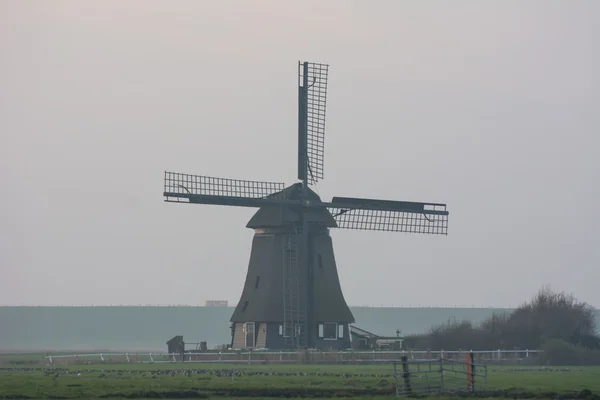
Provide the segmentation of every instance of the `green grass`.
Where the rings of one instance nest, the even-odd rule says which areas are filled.
[[[162,363],[158,364],[108,364],[76,365],[54,368],[43,367],[39,365],[22,366],[18,365],[0,365],[0,398],[64,398],[68,399],[87,398],[143,398],[161,394],[166,397],[197,396],[228,398],[243,398],[279,397],[291,394],[325,398],[335,397],[370,398],[389,398],[393,392],[394,378],[388,375],[394,374],[392,364],[372,365],[242,365],[183,363]],[[511,367],[488,366],[488,389],[508,391],[525,392],[538,397],[556,398],[556,393],[567,394],[587,389],[596,394],[600,394],[600,367],[572,367],[541,370],[536,367]],[[232,381],[231,376],[220,376],[234,368],[239,372]],[[252,375],[257,373],[270,373],[274,375]],[[291,374],[284,376],[276,375],[282,373]],[[334,374],[327,377],[321,374]]]

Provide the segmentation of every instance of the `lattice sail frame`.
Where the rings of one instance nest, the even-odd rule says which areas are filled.
[[[284,183],[263,181],[258,181],[242,180],[204,176],[170,172],[165,171],[164,180],[164,194],[168,201],[181,202],[189,202],[187,195],[213,196],[237,198],[249,198],[254,199],[265,198],[284,189]]]
[[[326,64],[306,62],[308,63],[300,63],[299,74],[299,82],[302,84],[306,83],[306,135],[307,144],[306,155],[308,159],[307,163],[308,173],[308,183],[313,184],[324,178],[324,148],[326,107],[328,76],[328,70],[329,66]]]
[[[334,218],[339,228],[346,229],[399,232],[447,235],[448,227],[448,214],[444,213],[436,214],[370,209],[353,209],[330,207],[328,209]]]

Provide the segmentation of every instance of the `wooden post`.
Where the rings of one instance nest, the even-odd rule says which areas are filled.
[[[412,390],[410,382],[410,374],[408,361],[406,356],[401,356],[403,371],[403,376],[405,392],[408,393],[412,393]]]
[[[467,389],[468,392],[474,392],[475,390],[475,380],[476,368],[474,358],[474,354],[472,351],[469,353],[467,353]]]
[[[439,361],[440,363],[440,375],[441,393],[443,394],[445,390],[444,385],[444,368],[443,363],[444,359],[440,357]]]
[[[398,380],[397,365],[397,361],[395,361],[393,362],[394,366],[394,373],[395,389],[396,397],[400,396],[399,395],[399,385]]]
[[[475,386],[476,370],[476,366],[475,362],[474,353],[472,352],[470,353],[471,359],[471,364],[472,362],[471,371],[472,375],[471,384],[471,391],[474,392],[475,392]]]
[[[485,364],[484,367],[484,390],[487,391],[487,364]]]
[[[469,354],[467,352],[465,362],[466,360],[467,378],[467,391],[470,391],[471,383],[471,366]]]

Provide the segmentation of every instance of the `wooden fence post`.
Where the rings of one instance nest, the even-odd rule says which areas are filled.
[[[439,361],[440,363],[440,379],[441,391],[442,395],[445,391],[444,384],[444,373],[443,358],[440,357]]]
[[[397,368],[397,361],[395,361],[393,362],[394,368],[394,373],[395,389],[396,397],[400,396],[399,395],[399,386]]]
[[[412,393],[412,390],[410,382],[410,374],[408,361],[406,356],[402,356],[401,358],[403,370],[403,376],[405,391],[407,393]]]
[[[474,354],[471,350],[471,352],[467,354],[467,376],[468,382],[467,387],[467,391],[471,392],[475,392],[475,383],[476,367],[474,358]]]
[[[466,363],[467,375],[467,385],[466,390],[469,391],[470,391],[471,383],[471,364],[469,358],[469,353],[467,353],[465,359]]]

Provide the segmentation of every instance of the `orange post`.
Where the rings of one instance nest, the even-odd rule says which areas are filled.
[[[467,379],[467,391],[471,391],[472,367],[470,358],[470,354],[468,352],[466,355]]]

